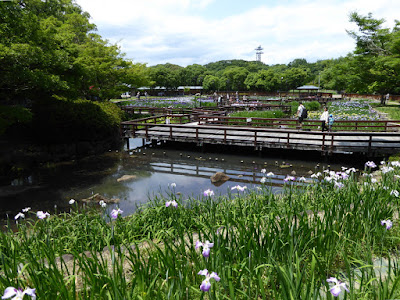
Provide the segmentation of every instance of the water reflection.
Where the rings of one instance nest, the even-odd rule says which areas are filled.
[[[190,151],[174,150],[146,145],[145,147],[117,152],[112,152],[82,160],[46,166],[33,170],[31,174],[23,178],[11,179],[8,186],[1,187],[0,193],[1,213],[4,217],[7,213],[12,218],[23,208],[29,206],[33,211],[38,210],[54,211],[54,204],[59,210],[69,210],[68,202],[71,198],[79,200],[90,197],[94,193],[98,193],[107,198],[116,198],[120,199],[119,207],[124,211],[124,215],[133,213],[139,205],[158,195],[167,195],[171,190],[170,183],[176,183],[175,192],[179,192],[183,200],[189,197],[199,197],[205,190],[210,189],[214,191],[216,195],[228,193],[234,185],[246,185],[249,189],[260,185],[260,180],[265,175],[260,171],[273,172],[276,176],[268,178],[266,184],[270,184],[273,192],[278,193],[282,190],[283,180],[286,176],[304,177],[310,179],[311,173],[328,168],[327,164],[320,164],[316,167],[317,162],[271,158],[215,153],[210,154]],[[210,176],[217,172],[222,172],[229,176],[230,180],[219,186],[211,184]],[[117,181],[124,175],[135,175],[134,179],[127,181]],[[131,140],[130,145],[135,147],[143,145],[142,140]],[[341,165],[333,165],[329,166],[333,170],[340,170]],[[109,205],[109,210],[117,205]]]

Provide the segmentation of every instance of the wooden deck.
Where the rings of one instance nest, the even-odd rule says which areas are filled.
[[[132,121],[122,122],[122,133],[125,138],[130,137],[136,137],[145,139],[151,141],[169,141],[178,142],[195,143],[200,146],[206,144],[234,145],[235,146],[250,146],[257,150],[261,150],[265,148],[316,151],[326,154],[341,153],[349,154],[358,153],[373,156],[386,155],[400,152],[400,132],[333,132],[307,131],[292,129],[260,128],[254,127],[240,127],[221,125],[199,125],[198,122],[183,124],[159,124],[141,123]]]

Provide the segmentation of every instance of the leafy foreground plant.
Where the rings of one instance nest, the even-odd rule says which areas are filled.
[[[0,234],[0,290],[5,291],[10,287],[17,289],[34,288],[38,299],[330,299],[339,295],[344,299],[392,299],[400,296],[399,284],[400,276],[397,253],[399,242],[398,217],[399,209],[399,162],[381,163],[380,172],[370,173],[377,166],[372,162],[368,162],[358,181],[354,168],[335,173],[329,170],[312,175],[313,183],[308,185],[294,185],[307,179],[289,176],[285,179],[284,194],[273,195],[267,185],[251,191],[242,186],[235,186],[227,197],[217,197],[212,190],[207,190],[201,199],[183,199],[175,193],[175,183],[167,199],[156,198],[133,215],[124,218],[122,209],[114,209],[109,216],[103,203],[97,208],[80,211],[72,200],[72,212],[51,216],[44,211],[31,215],[39,220],[30,221],[22,218],[31,212],[27,209],[18,215],[18,232],[9,230]],[[267,183],[274,174],[269,173],[261,181]]]

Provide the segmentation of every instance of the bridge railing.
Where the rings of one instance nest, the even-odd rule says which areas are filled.
[[[290,105],[272,104],[252,103],[235,103],[233,104],[221,106],[222,109],[228,112],[233,112],[247,110],[255,110],[259,111],[272,110],[281,110],[285,113],[290,115],[292,108]]]
[[[201,116],[199,119],[199,124],[233,126],[243,126],[275,128],[284,129],[284,128],[291,129],[299,128],[299,124],[297,119],[287,119],[265,118],[230,117],[226,116],[215,117],[211,116]],[[400,121],[390,120],[378,120],[374,121],[364,120],[336,120],[332,127],[332,131],[370,131],[374,132],[378,131],[387,132],[391,132],[400,130]],[[318,130],[321,125],[321,120],[315,120],[305,119],[303,122],[302,129],[307,130]]]
[[[400,146],[400,133],[376,132],[331,132],[309,131],[302,131],[286,129],[253,128],[245,127],[228,127],[204,125],[200,126],[196,125],[183,124],[158,124],[155,128],[155,124],[131,123],[132,128],[139,126],[131,131],[132,137],[139,137],[151,140],[165,140],[183,142],[191,142],[199,144],[207,143],[212,144],[234,145],[241,146],[252,146],[256,149],[267,148],[276,148],[304,150],[313,150],[328,153],[338,152],[342,153],[355,152],[367,153],[373,155],[376,153],[395,153],[399,152]]]

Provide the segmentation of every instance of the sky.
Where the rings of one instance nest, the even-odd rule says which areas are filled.
[[[149,66],[168,63],[184,66],[195,64],[204,65],[211,62],[238,59],[250,61],[256,60],[256,49],[259,45],[264,49],[260,60],[267,65],[287,64],[297,58],[304,58],[309,62],[325,59],[337,58],[346,55],[355,49],[355,41],[347,34],[346,30],[357,30],[356,24],[349,22],[349,14],[355,11],[362,15],[372,14],[374,18],[386,20],[384,27],[393,28],[395,18],[400,20],[400,1],[396,0],[237,0],[110,0],[106,1],[92,0],[74,0],[91,15],[91,22],[97,25],[97,33],[112,44],[117,44],[130,60],[136,63],[145,63]]]

